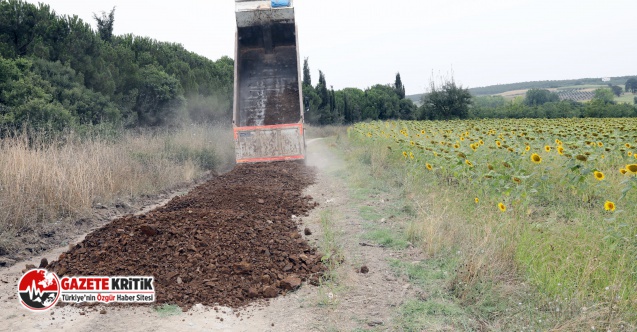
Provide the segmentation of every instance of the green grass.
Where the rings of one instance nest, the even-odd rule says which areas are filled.
[[[338,268],[344,260],[344,256],[340,237],[340,233],[335,227],[333,219],[333,213],[329,208],[320,212],[321,237],[319,243],[319,249],[323,252],[322,261],[328,269],[322,276],[320,280],[320,286],[318,292],[318,306],[323,307],[334,306],[338,304],[338,294],[343,291],[343,287],[340,282],[341,276]]]
[[[375,151],[354,148],[345,142],[340,145],[345,152],[344,157],[347,161],[349,175],[347,179],[351,195],[360,206],[356,207],[360,218],[367,221],[363,224],[364,231],[360,238],[365,242],[381,245],[388,251],[399,257],[410,244],[407,238],[408,234],[406,230],[409,224],[418,220],[420,215],[418,207],[408,195],[411,184],[403,177],[400,169],[380,166],[385,159],[382,152],[377,155]],[[442,257],[414,262],[410,260],[390,259],[388,263],[391,270],[396,277],[406,276],[408,282],[416,293],[426,293],[427,301],[415,297],[410,291],[404,304],[393,309],[393,320],[380,327],[359,329],[363,331],[393,331],[454,330],[458,326],[470,326],[471,315],[460,306],[446,288],[451,281],[456,263],[456,257]],[[369,200],[374,200],[378,203],[368,207]]]
[[[621,103],[627,103],[633,105],[634,103],[634,98],[637,97],[637,94],[627,93],[626,93],[617,98],[616,96],[615,100],[616,102]]]
[[[372,241],[381,246],[389,248],[398,249],[404,249],[408,247],[409,243],[406,239],[405,235],[398,231],[374,225],[375,226],[367,226],[368,231],[362,235],[364,239]]]
[[[378,213],[374,207],[367,206],[363,206],[359,208],[359,214],[364,220],[369,221],[378,221],[382,218],[380,214]]]
[[[444,280],[449,278],[450,272],[454,272],[450,269],[454,266],[450,260],[446,259],[434,259],[412,262],[407,262],[396,259],[391,259],[389,262],[392,269],[396,275],[406,275],[411,283],[422,286],[427,286],[433,281]]]
[[[538,167],[529,161],[529,155],[514,159],[495,147],[494,139],[475,127],[469,129],[486,141],[486,146],[478,153],[462,150],[476,166],[468,171],[462,160],[455,162],[457,150],[432,146],[437,151],[448,150],[445,159],[424,156],[439,168],[429,172],[401,155],[402,149],[409,150],[409,140],[413,139],[428,148],[429,141],[460,141],[445,123],[436,124],[427,133],[436,130],[450,136],[421,139],[414,138],[414,129],[410,127],[411,138],[403,139],[404,145],[393,149],[398,139],[386,139],[381,135],[350,142],[348,153],[362,164],[369,162],[368,168],[376,171],[374,178],[391,186],[402,185],[404,189],[407,206],[413,206],[417,216],[408,229],[409,241],[423,246],[428,255],[457,264],[449,272],[448,285],[455,302],[480,319],[511,330],[519,330],[523,328],[577,330],[590,323],[613,330],[631,330],[637,321],[637,301],[634,297],[637,272],[634,268],[635,226],[626,220],[634,211],[634,206],[626,203],[635,197],[627,177],[620,177],[619,167],[628,163],[634,163],[633,159],[599,147],[587,147],[575,134],[564,139],[566,148],[574,154],[592,151],[592,155],[582,168],[577,168],[577,159],[566,160],[543,152],[543,145],[554,145],[550,133],[543,133],[538,142],[532,142],[534,152],[539,152],[544,159]],[[364,236],[378,243],[393,246],[403,238],[396,230],[374,226]],[[392,262],[393,268],[408,276],[410,281],[417,284],[433,277],[416,264]],[[377,132],[393,133],[400,137],[398,130],[411,124],[401,123],[388,125],[382,123]],[[534,132],[533,123],[510,121],[505,124],[525,132]],[[603,210],[603,202],[608,199],[618,202],[618,210],[611,214]],[[604,181],[596,181],[592,174],[595,168],[607,174]],[[605,148],[623,146],[623,142],[616,142],[603,139]],[[508,210],[503,214],[496,207],[501,200],[507,204]],[[502,125],[477,121],[470,124],[485,127]],[[496,166],[490,177],[486,177],[488,162]],[[622,188],[629,188],[627,197],[619,199]],[[516,185],[511,176],[521,177],[523,185]],[[516,137],[508,138],[508,144],[515,148]],[[604,153],[607,159],[597,157],[595,153]],[[618,135],[632,137],[630,131]],[[479,198],[479,205],[474,202],[474,196]],[[613,124],[613,118],[604,121]],[[454,127],[463,127],[458,121]],[[630,127],[634,122],[625,123]]]
[[[342,246],[338,238],[339,236],[332,219],[332,210],[327,209],[320,212],[320,223],[322,231],[322,234],[319,245],[324,254],[322,258],[324,264],[326,264],[331,270],[335,268],[342,259],[343,255],[342,250]]]
[[[428,331],[475,331],[473,325],[466,318],[464,311],[458,305],[451,302],[438,299],[424,301],[413,299],[407,301],[400,307],[397,322],[403,331],[407,332]]]

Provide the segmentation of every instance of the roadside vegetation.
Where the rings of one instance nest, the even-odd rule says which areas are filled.
[[[58,223],[63,227],[66,222],[89,216],[96,205],[107,206],[119,199],[128,199],[157,194],[181,184],[186,184],[212,171],[222,171],[230,168],[234,161],[234,150],[231,131],[226,128],[201,125],[171,130],[147,130],[136,132],[109,132],[90,136],[71,133],[50,137],[45,135],[20,133],[0,141],[0,254],[10,252],[14,233],[37,232],[38,226],[44,223]]]
[[[448,290],[462,306],[493,330],[633,330],[637,322],[637,267],[635,257],[637,250],[637,229],[632,221],[637,211],[633,203],[637,198],[637,159],[635,152],[637,123],[633,119],[495,120],[438,122],[432,121],[419,122],[397,121],[362,123],[349,129],[348,153],[368,165],[375,176],[386,179],[388,185],[399,183],[418,208],[418,216],[405,232],[408,240],[419,245],[432,258],[455,265],[448,279]]]

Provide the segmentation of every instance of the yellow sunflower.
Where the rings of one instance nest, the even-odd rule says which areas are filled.
[[[479,203],[479,199],[477,196],[474,200],[477,205]]]
[[[557,150],[558,154],[563,155],[564,155],[564,148],[562,146],[558,146],[560,147],[557,147]]]
[[[426,164],[426,168],[431,171],[433,168],[431,164],[427,163]]]
[[[544,148],[546,152],[550,152],[551,151],[551,147],[547,145],[547,146],[544,147]]]
[[[506,210],[506,205],[505,207],[504,203],[500,202],[498,205],[498,209],[499,207],[500,211],[505,212]]]
[[[614,203],[610,201],[606,201],[604,205],[605,210],[608,211],[615,211],[616,208],[615,203]]]
[[[525,148],[525,152],[526,150],[527,152],[531,150],[531,147],[527,145]]]
[[[626,169],[620,169],[620,173],[624,175],[628,172]]]
[[[605,175],[601,172],[599,171],[595,171],[594,174],[595,178],[600,181],[604,180],[605,179]]]
[[[626,165],[625,169],[630,172],[633,173],[637,173],[637,164],[629,164],[631,165]]]
[[[538,154],[535,153],[531,155],[531,161],[537,164],[541,163],[542,159]]]
[[[467,160],[465,160],[465,164],[466,164],[471,167],[473,167],[473,165],[471,161]]]

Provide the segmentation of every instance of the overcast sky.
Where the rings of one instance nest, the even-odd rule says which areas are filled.
[[[301,58],[308,57],[314,85],[317,81],[319,68],[325,73],[328,84],[337,89],[348,87],[364,88],[379,83],[393,83],[396,72],[400,72],[408,94],[423,93],[431,78],[453,75],[456,81],[466,87],[471,87],[527,81],[621,76],[637,74],[637,47],[636,0],[416,0],[409,1],[350,0],[295,0]],[[233,57],[235,22],[233,0],[182,0],[178,1],[98,0],[44,0],[57,14],[75,14],[94,25],[93,14],[116,7],[114,32],[118,35],[128,33],[181,44],[187,49],[214,60],[225,55]]]

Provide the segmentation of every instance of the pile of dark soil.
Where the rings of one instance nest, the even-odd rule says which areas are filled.
[[[315,281],[324,268],[319,255],[302,237],[292,216],[306,215],[316,205],[309,196],[303,196],[302,190],[314,181],[314,170],[296,162],[238,165],[234,170],[197,187],[187,195],[175,198],[166,205],[145,215],[123,217],[86,236],[85,240],[60,256],[59,261],[49,264],[48,269],[61,275],[138,276],[154,276],[158,304],[174,303],[186,308],[198,303],[208,305],[243,306],[257,299],[275,297],[299,286],[301,280]]]

